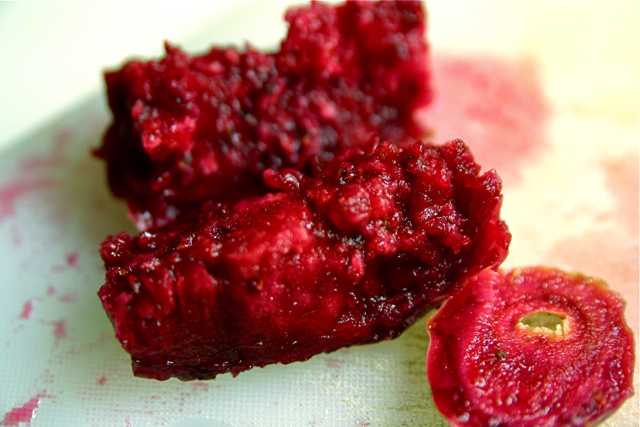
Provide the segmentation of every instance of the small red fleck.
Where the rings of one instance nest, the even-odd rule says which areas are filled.
[[[67,255],[67,264],[72,267],[74,267],[78,265],[79,254],[77,253],[71,253]]]
[[[47,289],[47,296],[53,296],[56,292],[56,291],[55,287],[51,286],[50,285]]]
[[[33,308],[35,304],[35,299],[29,299],[23,306],[22,312],[21,313],[19,317],[22,319],[31,319],[32,315]]]
[[[75,293],[68,293],[66,294],[60,295],[58,298],[59,301],[65,303],[72,303],[76,301],[77,297]]]
[[[194,392],[198,390],[207,391],[209,390],[209,384],[205,382],[196,382],[194,383],[193,384],[193,390]]]
[[[59,339],[63,339],[68,337],[68,330],[66,322],[63,318],[53,323],[55,327],[54,332],[54,334],[55,338]]]
[[[11,230],[12,234],[12,237],[13,245],[17,247],[21,245],[23,241],[23,239],[18,228],[14,226]]]
[[[332,358],[326,358],[325,361],[328,368],[337,369],[339,369],[341,363],[345,363],[345,361],[343,360]]]
[[[53,145],[53,149],[54,153],[60,153],[64,148],[70,141],[73,135],[72,129],[68,128],[59,128],[54,135]]]
[[[106,382],[107,379],[105,375],[103,375],[97,380],[97,384],[101,386],[103,386]]]

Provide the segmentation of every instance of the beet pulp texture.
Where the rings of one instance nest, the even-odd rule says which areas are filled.
[[[235,374],[256,366],[305,360],[318,353],[333,351],[342,347],[393,338],[481,269],[499,264],[506,256],[511,234],[499,217],[501,182],[494,170],[479,176],[479,167],[461,140],[438,147],[419,142],[402,149],[393,144],[374,141],[331,161],[316,177],[308,177],[295,170],[265,171],[264,178],[272,193],[231,204],[205,203],[199,217],[191,222],[184,219],[156,232],[144,231],[135,238],[124,232],[102,243],[101,253],[107,267],[106,283],[98,293],[125,350],[131,354],[135,375],[163,380],[173,376],[183,380],[210,379],[226,371]]]
[[[455,426],[532,427],[571,427],[595,425],[614,412],[633,393],[634,345],[632,332],[624,321],[624,301],[601,280],[540,267],[504,272],[484,271],[469,280],[467,285],[447,301],[430,320],[428,326],[431,340],[427,358],[427,373],[437,407]],[[555,318],[556,322],[544,322],[545,318]]]
[[[412,143],[421,138],[424,131],[414,119],[414,111],[430,102],[429,79],[424,10],[419,2],[350,2],[334,8],[317,2],[306,8],[293,8],[286,14],[289,30],[277,53],[265,54],[247,47],[245,51],[215,48],[205,55],[193,57],[175,47],[166,45],[167,56],[157,61],[131,61],[119,70],[105,74],[107,93],[113,121],[97,154],[107,162],[110,187],[115,195],[126,200],[132,218],[140,230],[166,225],[183,212],[196,208],[205,200],[230,201],[265,193],[262,171],[269,168],[280,170],[290,167],[308,173],[327,160],[351,147],[366,143],[373,133],[400,143]]]

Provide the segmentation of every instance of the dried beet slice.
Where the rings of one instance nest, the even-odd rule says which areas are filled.
[[[347,346],[394,338],[438,302],[459,289],[461,283],[484,268],[502,263],[511,237],[499,214],[502,197],[500,179],[494,170],[479,175],[480,169],[461,140],[437,147],[419,142],[402,149],[392,143],[372,144],[354,148],[327,165],[316,177],[308,177],[295,170],[265,172],[265,181],[275,192],[229,205],[205,203],[200,217],[184,218],[170,226],[133,237],[125,233],[110,238],[102,244],[101,253],[107,269],[106,282],[98,294],[125,350],[131,354],[135,375],[163,380],[173,376],[183,380],[209,379],[226,372],[237,373],[256,366],[305,360],[316,354]]]
[[[469,280],[463,289],[448,300],[427,324],[431,340],[427,358],[427,373],[437,408],[456,426],[585,426],[594,425],[614,412],[633,393],[632,382],[635,356],[632,332],[624,320],[624,302],[601,280],[541,267],[507,271],[484,271]]]
[[[263,53],[248,47],[243,51],[230,48],[214,48],[204,55],[193,56],[167,44],[165,58],[153,61],[131,61],[118,70],[105,74],[109,104],[114,118],[96,155],[106,160],[110,187],[115,195],[126,200],[132,218],[140,230],[168,224],[184,212],[198,208],[204,200],[231,201],[266,193],[261,173],[267,169],[294,168],[309,174],[320,164],[351,147],[366,143],[374,133],[399,143],[412,143],[423,136],[424,128],[414,117],[414,112],[430,102],[432,94],[429,87],[428,51],[425,39],[425,13],[418,1],[350,2],[334,7],[316,1],[307,7],[293,8],[285,15],[290,27],[278,53]]]

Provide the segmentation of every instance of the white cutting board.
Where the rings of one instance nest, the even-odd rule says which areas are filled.
[[[125,217],[125,206],[111,197],[106,187],[103,164],[90,156],[90,149],[98,146],[109,117],[102,94],[97,94],[0,154],[0,355],[0,426],[175,426],[211,427],[232,426],[447,426],[433,405],[425,373],[425,359],[428,342],[424,318],[397,340],[319,355],[306,362],[255,369],[233,378],[225,374],[210,382],[151,381],[132,377],[128,355],[122,350],[96,295],[105,274],[97,250],[106,235],[133,229]],[[627,317],[638,337],[638,75],[638,3],[472,2],[436,2],[428,4],[436,100],[423,119],[431,125],[435,142],[462,136],[485,167],[496,167],[504,179],[504,217],[514,235],[506,266],[554,265],[602,277],[628,300]],[[205,46],[221,40],[254,40],[260,47],[283,36],[284,26],[267,24],[262,19],[284,5],[260,2],[242,5],[220,16],[220,25],[202,30],[191,46]],[[611,426],[638,426],[638,398],[636,394],[606,425]]]

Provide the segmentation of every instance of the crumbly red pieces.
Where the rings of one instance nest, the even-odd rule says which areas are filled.
[[[463,289],[448,300],[429,321],[428,326],[431,340],[427,357],[427,373],[437,408],[456,426],[501,426],[538,427],[587,426],[594,425],[614,412],[633,393],[632,382],[635,357],[632,332],[624,320],[624,302],[600,280],[547,268],[536,267],[509,271],[484,271],[470,279]]]
[[[231,205],[206,202],[198,219],[184,219],[163,229],[144,232],[135,237],[122,233],[103,242],[101,252],[107,268],[106,282],[98,294],[123,346],[132,356],[134,375],[162,380],[173,376],[184,380],[209,379],[227,371],[235,374],[255,366],[304,360],[318,353],[333,351],[342,347],[396,337],[435,304],[458,289],[461,283],[483,268],[498,265],[506,257],[510,236],[506,226],[499,218],[501,182],[494,170],[481,174],[466,146],[460,140],[438,147],[419,142],[402,149],[394,144],[372,142],[352,149],[330,163],[315,177],[308,177],[295,170],[265,171],[264,179],[273,192]]]
[[[234,49],[213,48],[208,54],[193,57],[175,47],[166,45],[167,56],[157,61],[131,61],[119,70],[105,74],[107,93],[113,121],[97,154],[107,162],[110,187],[115,195],[126,200],[132,217],[140,230],[165,225],[184,212],[196,208],[205,200],[230,201],[265,193],[261,174],[268,168],[279,170],[289,167],[308,173],[321,163],[351,147],[366,143],[373,133],[400,143],[411,143],[420,138],[424,130],[414,118],[414,111],[428,104],[430,97],[424,11],[418,1],[351,2],[335,7],[316,2],[305,8],[293,8],[285,15],[290,27],[278,53],[265,54],[247,47],[244,53]]]

